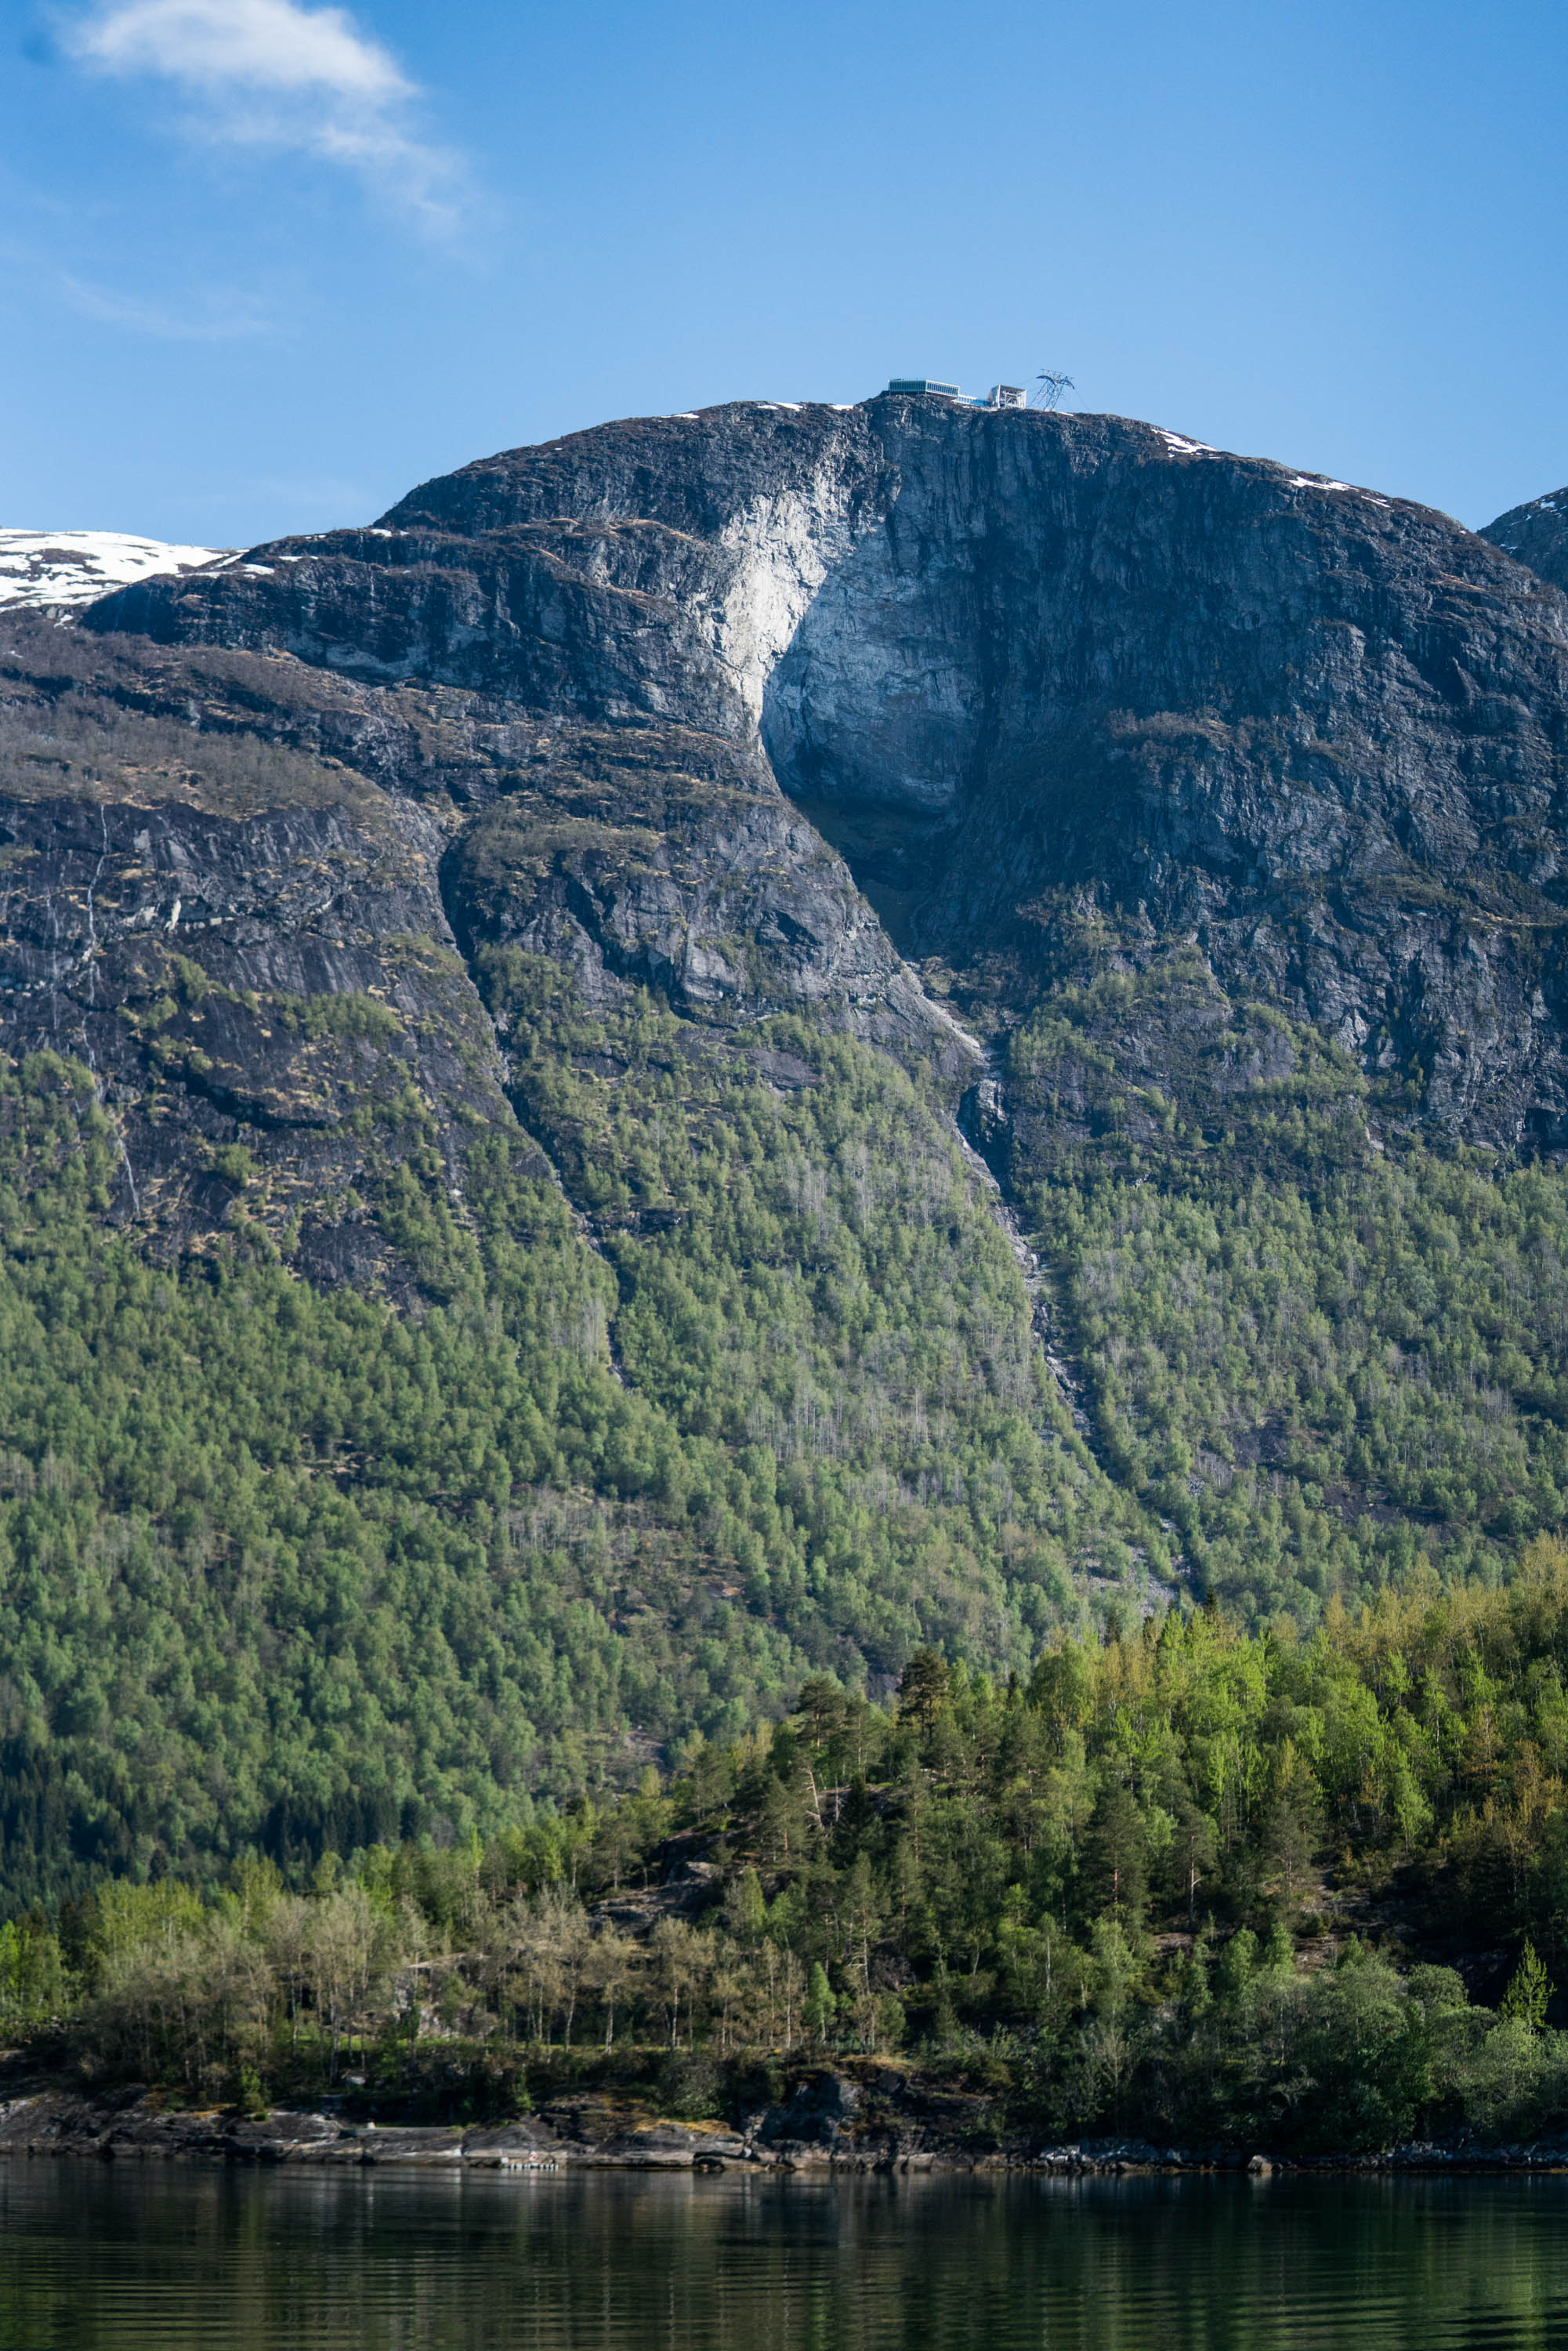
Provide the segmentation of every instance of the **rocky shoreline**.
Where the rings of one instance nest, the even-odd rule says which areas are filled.
[[[1073,2177],[1229,2173],[1251,2177],[1332,2172],[1534,2173],[1568,2171],[1568,2141],[1490,2147],[1463,2142],[1416,2142],[1373,2153],[1289,2158],[1218,2147],[1197,2149],[1162,2147],[1135,2139],[978,2146],[927,2129],[898,2127],[858,2080],[829,2072],[803,2082],[787,2103],[743,2118],[740,2126],[665,2119],[633,2105],[587,2099],[564,2100],[502,2124],[412,2124],[350,2117],[331,2099],[309,2108],[277,2107],[260,2116],[176,2105],[141,2085],[98,2093],[49,2087],[0,2101],[0,2157],[225,2163],[245,2166],[378,2167],[542,2172],[585,2169],[874,2173],[1020,2171]]]

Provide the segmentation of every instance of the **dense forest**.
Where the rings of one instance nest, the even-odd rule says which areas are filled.
[[[1568,1188],[1556,1161],[1432,1144],[1413,1117],[1418,1088],[1404,1065],[1371,1076],[1332,1040],[1267,1004],[1222,1007],[1199,956],[1180,946],[1089,981],[1059,985],[1007,1038],[1008,1092],[1015,1110],[1002,1170],[1051,1271],[1056,1331],[1082,1370],[1100,1459],[1176,1536],[1196,1583],[1254,1624],[1284,1609],[1310,1623],[1329,1596],[1368,1597],[1425,1556],[1447,1577],[1506,1569],[1524,1539],[1563,1525],[1568,1462],[1563,1368],[1568,1307]],[[1126,1071],[1129,1038],[1159,1062],[1162,1084]]]
[[[1042,1270],[1032,1278],[921,1085],[884,1054],[781,1017],[733,1049],[642,998],[625,1016],[590,1015],[545,967],[508,950],[486,973],[528,1118],[571,1179],[569,1196],[517,1131],[473,1136],[461,1201],[447,1194],[417,1091],[368,1086],[360,1115],[397,1141],[366,1205],[420,1281],[413,1301],[305,1280],[239,1146],[212,1153],[228,1220],[211,1246],[160,1263],[104,1216],[120,1141],[90,1069],[43,1054],[0,1079],[0,1891],[7,1908],[82,1893],[103,1872],[215,1882],[247,1850],[283,1865],[419,1835],[494,1838],[540,1796],[603,1795],[694,1735],[722,1742],[777,1711],[810,1672],[881,1699],[922,1644],[977,1672],[1028,1675],[1051,1628],[1131,1627],[1143,1611],[1215,1597],[1244,1624],[1313,1625],[1413,1576],[1492,1585],[1565,1510],[1563,1377],[1568,1193],[1560,1170],[1395,1146],[1339,1155],[1297,1108],[1263,1173],[1176,1148],[1158,1185],[1122,1158],[1065,1166],[1025,1201]],[[1079,1377],[1077,1426],[1030,1332],[1034,1314]],[[172,955],[165,1019],[211,995],[200,969]],[[266,1016],[309,1030],[315,1008],[277,999]]]
[[[808,1080],[787,1093],[731,1071],[722,1106],[670,1104],[698,1204],[679,1250],[651,1245],[637,1262],[586,1242],[567,1201],[516,1134],[473,1140],[460,1213],[444,1191],[417,1097],[371,1104],[401,1134],[372,1207],[422,1283],[416,1307],[298,1278],[284,1234],[247,1210],[245,1154],[214,1154],[234,1212],[215,1248],[161,1266],[103,1221],[118,1136],[84,1065],[38,1055],[0,1083],[0,1884],[12,1903],[78,1890],[98,1871],[208,1870],[254,1844],[282,1858],[410,1834],[495,1834],[534,1790],[565,1792],[635,1771],[640,1744],[743,1728],[814,1666],[886,1687],[922,1639],[1000,1667],[1025,1665],[1050,1624],[1080,1610],[1073,1573],[1120,1539],[1130,1514],[1078,1437],[1029,1343],[1029,1299],[1006,1240],[913,1081],[878,1054],[781,1022],[765,1040]],[[669,1052],[669,1019],[650,1015],[649,1057]]]
[[[1430,1573],[1350,1614],[1333,1603],[1309,1635],[1286,1618],[1251,1635],[1212,1609],[1169,1613],[1096,1636],[1051,1635],[1029,1671],[998,1678],[917,1650],[887,1707],[813,1676],[783,1719],[732,1740],[698,1742],[674,1774],[646,1768],[637,1789],[535,1812],[501,1834],[374,1843],[287,1874],[260,1855],[238,1857],[221,1886],[122,1881],[12,1921],[0,1938],[0,1999],[6,2028],[68,2053],[90,2077],[159,2079],[188,2095],[258,2102],[338,2086],[404,2110],[507,2112],[571,2081],[614,2085],[678,2114],[726,2113],[810,2057],[875,2058],[985,2094],[970,2127],[982,2138],[1140,2130],[1169,2144],[1257,2142],[1298,2152],[1354,2150],[1458,2128],[1488,2140],[1531,2137],[1568,2116],[1568,2036],[1551,2022],[1568,1945],[1568,1550],[1538,1539],[1506,1589],[1441,1589]]]

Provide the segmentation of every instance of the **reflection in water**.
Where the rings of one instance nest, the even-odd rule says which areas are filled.
[[[10,2162],[0,2166],[0,2351],[470,2351],[502,2344],[538,2351],[842,2351],[842,2346],[983,2346],[995,2351],[1310,2351],[1563,2346],[1568,2336],[1568,2180],[1038,2180],[594,2176],[325,2175]]]

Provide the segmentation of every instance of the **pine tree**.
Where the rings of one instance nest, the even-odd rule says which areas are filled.
[[[804,2021],[812,2038],[821,2043],[825,2040],[837,2011],[837,2000],[831,1990],[824,1969],[820,1961],[813,1961],[810,1968],[804,2010]]]
[[[1529,1938],[1525,1939],[1519,1966],[1501,2001],[1500,2012],[1504,2019],[1522,2023],[1532,2035],[1543,2027],[1552,1990],[1545,1968]]]

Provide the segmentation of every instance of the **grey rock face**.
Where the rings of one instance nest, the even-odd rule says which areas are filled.
[[[1260,1001],[1316,1029],[1372,1079],[1452,1134],[1506,1144],[1567,1134],[1561,808],[1568,603],[1506,554],[1433,512],[1114,418],[975,412],[936,399],[882,398],[850,410],[754,403],[614,425],[488,460],[412,492],[372,529],[267,546],[218,571],[129,588],[88,616],[94,630],[142,630],[160,643],[280,653],[369,685],[427,681],[529,716],[577,821],[588,789],[612,831],[632,774],[635,841],[600,836],[523,881],[517,822],[483,818],[451,867],[463,922],[531,938],[580,963],[662,977],[695,1003],[751,1003],[733,941],[758,938],[771,990],[836,1001],[865,1034],[948,1040],[853,899],[820,835],[841,847],[904,954],[939,968],[984,1026],[1009,1026],[1054,987],[1111,967],[1143,972],[1173,946],[1197,956],[1221,1029]]]
[[[51,1048],[94,1070],[127,1142],[114,1207],[180,1247],[230,1220],[241,1185],[218,1170],[235,1144],[252,1155],[275,1226],[298,1219],[302,1264],[326,1279],[404,1285],[362,1210],[369,1189],[407,1155],[436,1146],[455,1200],[473,1135],[507,1130],[523,1162],[537,1156],[508,1106],[506,1061],[466,960],[489,943],[558,959],[592,1006],[625,1001],[641,984],[720,1031],[768,1009],[799,1008],[947,1072],[952,1095],[972,1079],[972,1056],[912,980],[841,860],[781,794],[754,743],[651,722],[591,725],[520,711],[517,701],[451,687],[372,684],[274,650],[165,648],[133,636],[70,632],[19,616],[0,650],[0,1036],[14,1055]],[[410,1124],[411,1084],[424,1113]]]
[[[1568,590],[1568,486],[1510,509],[1482,529],[1480,535],[1560,590]]]
[[[167,662],[119,640],[99,646],[31,621],[12,624],[0,662],[0,1038],[13,1056],[47,1049],[87,1063],[117,1116],[124,1147],[113,1209],[180,1248],[228,1223],[251,1165],[265,1182],[275,1223],[297,1222],[302,1269],[329,1279],[406,1284],[377,1236],[361,1195],[410,1155],[434,1147],[444,1160],[447,1187],[460,1194],[467,1137],[511,1123],[497,1042],[447,924],[439,879],[447,828],[430,803],[384,791],[328,745],[349,747],[364,715],[333,680],[228,657]]]
[[[686,1013],[721,1026],[783,1008],[809,1010],[872,1040],[944,1065],[964,1084],[973,1076],[972,1057],[942,1023],[904,967],[840,858],[779,792],[758,755],[739,755],[721,739],[668,729],[576,729],[555,740],[537,769],[469,822],[448,854],[444,878],[448,909],[465,949],[511,944],[565,966],[586,1004],[603,1009],[640,984],[658,989]]]

